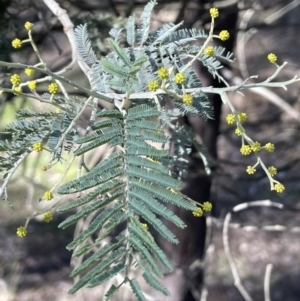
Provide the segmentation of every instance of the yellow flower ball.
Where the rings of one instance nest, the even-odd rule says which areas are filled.
[[[177,73],[175,76],[174,81],[178,84],[182,84],[184,83],[186,79],[184,74],[182,73]]]
[[[17,95],[22,92],[22,87],[18,86],[16,87],[14,87],[13,90],[14,94]]]
[[[261,144],[260,143],[256,141],[251,147],[252,151],[254,152],[258,152],[261,148]]]
[[[274,152],[275,148],[274,144],[272,143],[267,143],[264,147],[264,149],[268,152]]]
[[[20,226],[22,227],[17,228],[16,234],[20,237],[25,237],[27,234],[27,230],[24,226]]]
[[[48,223],[53,220],[53,216],[52,216],[51,212],[46,212],[43,216],[43,220],[47,223]]]
[[[52,198],[53,200],[53,193],[51,191],[47,191],[43,194],[45,195],[43,196],[45,200],[50,201]]]
[[[59,88],[57,84],[55,83],[51,83],[50,85],[49,83],[48,89],[49,93],[54,94],[56,94],[58,92]]]
[[[149,81],[148,85],[148,89],[151,91],[155,92],[159,87],[159,85],[157,81],[156,80],[153,80]]]
[[[242,145],[242,147],[240,149],[241,154],[244,155],[249,155],[251,152],[252,151],[250,146],[248,145]]]
[[[191,213],[196,217],[201,217],[203,214],[203,210],[199,207],[198,207]]]
[[[226,122],[229,124],[233,124],[236,120],[235,119],[235,115],[233,114],[228,114],[226,117]]]
[[[222,30],[219,34],[220,39],[223,41],[225,41],[229,39],[230,37],[230,35],[228,31],[226,30]]]
[[[238,114],[238,118],[240,122],[245,122],[247,119],[247,114],[243,112]]]
[[[33,149],[34,150],[38,152],[41,152],[43,149],[43,143],[41,142],[38,142],[34,143],[32,147]]]
[[[19,39],[17,38],[13,40],[12,43],[13,48],[17,49],[22,47],[22,41]]]
[[[213,56],[215,52],[214,49],[214,47],[210,46],[209,46],[205,49],[204,53],[209,56]]]
[[[28,21],[24,24],[24,28],[25,26],[26,30],[28,30],[28,31],[32,29],[33,25],[34,24]]]
[[[274,166],[270,166],[268,169],[269,172],[272,177],[273,177],[277,174],[277,170]]]
[[[189,105],[189,106],[193,104],[193,98],[191,94],[184,94],[182,98],[183,102],[188,105]]]
[[[168,70],[164,67],[163,67],[159,69],[158,72],[158,78],[162,80],[165,79],[169,78],[169,74]]]
[[[247,166],[246,172],[250,175],[255,173],[256,171],[256,169],[255,168],[251,166]]]
[[[242,134],[241,130],[238,128],[235,129],[235,133],[237,136],[241,136]]]
[[[30,68],[26,68],[24,72],[25,72],[26,75],[31,76],[35,74],[35,70],[34,70]]]
[[[212,18],[217,18],[219,15],[218,9],[213,7],[213,8],[210,9],[210,14]]]
[[[269,53],[267,57],[270,62],[272,63],[276,63],[277,59],[277,56],[275,54],[271,53]]]
[[[141,223],[142,227],[147,230],[149,229],[148,225],[146,224],[148,223]]]
[[[210,212],[212,209],[212,204],[209,202],[204,202],[203,205],[203,211],[206,212]]]
[[[10,78],[11,83],[14,85],[19,85],[21,82],[21,77],[17,74],[13,74]]]
[[[36,88],[37,82],[35,81],[29,81],[28,84],[29,89],[31,90],[35,90]]]
[[[283,185],[280,183],[276,183],[274,186],[274,190],[279,193],[282,193],[285,189],[284,185]]]

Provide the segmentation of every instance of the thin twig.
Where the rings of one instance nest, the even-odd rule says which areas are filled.
[[[234,280],[234,284],[237,288],[238,290],[246,301],[253,301],[253,300],[246,290],[242,284],[236,264],[231,254],[229,242],[229,237],[228,233],[229,225],[231,218],[231,214],[232,213],[228,212],[225,218],[223,230],[223,241],[225,254],[229,263]]]
[[[73,61],[77,61],[81,69],[84,73],[84,74],[88,75],[90,71],[90,67],[84,62],[81,60],[79,55],[77,51],[75,39],[74,28],[74,26],[67,13],[66,10],[62,9],[59,5],[55,0],[42,0],[45,4],[59,20],[63,26],[64,27],[64,31],[69,41],[71,47],[72,53],[72,62],[70,66],[69,67],[73,65]]]
[[[9,181],[13,175],[16,170],[24,160],[29,154],[31,152],[31,148],[29,149],[28,149],[19,157],[18,161],[15,162],[14,166],[9,172],[5,180],[0,189],[0,198],[6,190],[6,187]]]
[[[264,297],[265,301],[271,301],[270,294],[270,282],[271,274],[273,266],[272,264],[268,264],[266,268],[264,280]]]

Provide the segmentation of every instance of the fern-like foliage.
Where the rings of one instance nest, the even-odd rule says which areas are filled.
[[[79,209],[58,226],[64,228],[93,212],[98,213],[87,229],[78,235],[68,246],[68,250],[76,250],[74,254],[82,255],[89,251],[85,243],[87,239],[98,233],[95,245],[101,245],[102,240],[117,227],[121,229],[117,240],[111,244],[106,245],[88,258],[70,274],[71,276],[84,275],[69,292],[73,293],[85,285],[92,287],[112,277],[118,273],[125,272],[125,280],[133,283],[128,272],[128,264],[134,262],[145,271],[144,277],[149,284],[163,293],[168,294],[167,290],[157,280],[163,276],[161,268],[173,270],[165,255],[141,222],[140,218],[155,229],[159,234],[172,243],[178,243],[178,239],[164,224],[161,220],[162,216],[180,228],[185,228],[185,223],[164,204],[172,203],[188,210],[194,210],[196,205],[186,200],[178,191],[182,182],[171,177],[161,161],[169,158],[169,151],[152,147],[151,142],[165,143],[169,140],[159,129],[158,125],[151,120],[159,116],[159,112],[154,104],[141,104],[122,113],[116,110],[101,110],[98,115],[101,119],[93,125],[95,132],[77,140],[80,146],[74,154],[81,155],[105,143],[120,146],[120,151],[114,153],[94,167],[90,172],[72,181],[61,186],[58,191],[61,195],[82,192],[82,198],[59,207],[58,210],[62,212],[76,208]],[[133,285],[134,293],[138,296],[143,294]]]
[[[179,29],[180,25],[166,24],[150,33],[151,14],[157,2],[153,0],[147,4],[141,16],[141,22],[137,25],[134,16],[128,19],[125,28],[111,30],[108,42],[112,52],[98,60],[91,46],[86,25],[80,25],[75,30],[76,44],[80,60],[90,67],[89,78],[91,90],[116,97],[115,102],[117,109],[109,109],[97,110],[97,103],[92,107],[93,113],[84,135],[79,137],[76,122],[83,107],[89,105],[89,99],[68,99],[47,94],[43,95],[43,99],[61,108],[61,113],[41,113],[23,109],[17,116],[17,120],[8,126],[7,131],[12,135],[12,141],[0,142],[0,151],[6,152],[7,156],[0,158],[0,171],[4,173],[4,177],[14,169],[20,157],[30,152],[34,143],[42,141],[52,155],[51,161],[61,161],[63,151],[71,152],[76,156],[82,157],[104,145],[115,148],[112,154],[73,180],[60,186],[57,191],[61,195],[78,194],[78,198],[58,207],[59,212],[70,212],[70,215],[58,226],[65,229],[92,214],[93,218],[86,229],[79,233],[67,247],[75,257],[84,257],[83,262],[72,271],[71,276],[80,278],[69,292],[74,293],[85,286],[92,287],[99,285],[119,274],[123,275],[123,281],[117,285],[112,285],[106,294],[107,301],[118,291],[122,284],[128,283],[138,300],[146,300],[138,282],[131,274],[131,266],[139,267],[143,271],[142,276],[151,287],[166,295],[170,294],[160,281],[165,272],[172,271],[172,267],[165,254],[156,242],[150,231],[155,231],[165,239],[174,244],[179,242],[177,238],[162,220],[167,220],[182,229],[186,226],[182,219],[171,210],[169,204],[192,211],[197,208],[196,203],[180,193],[182,176],[193,144],[206,159],[205,152],[201,145],[195,143],[190,132],[181,123],[183,115],[201,115],[204,119],[213,118],[212,110],[206,95],[199,90],[203,86],[192,67],[185,68],[186,59],[194,56],[206,66],[213,76],[218,76],[218,70],[221,66],[219,59],[230,61],[231,54],[224,56],[222,47],[215,49],[216,56],[212,57],[205,55],[196,56],[201,48],[188,45],[192,40],[208,38],[204,31]],[[157,74],[161,66],[170,71],[168,82],[160,92],[149,92],[148,85],[149,81],[160,81]],[[193,102],[183,103],[185,89],[193,90]],[[184,87],[173,79],[178,72],[182,72],[185,78]],[[172,108],[168,107],[164,91],[172,91]],[[165,135],[165,127],[169,130],[171,137]],[[129,109],[124,105],[129,102]],[[121,43],[128,43],[125,47]],[[174,151],[170,155],[171,147]]]

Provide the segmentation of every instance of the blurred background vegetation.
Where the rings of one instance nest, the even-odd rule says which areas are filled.
[[[190,118],[185,121],[201,139],[209,151],[213,164],[211,176],[206,176],[200,159],[193,152],[189,172],[182,190],[191,197],[201,202],[209,200],[215,205],[212,217],[197,219],[185,212],[181,213],[189,228],[177,234],[182,243],[175,247],[161,242],[176,267],[175,273],[166,276],[166,285],[173,291],[170,299],[148,292],[152,300],[192,301],[200,299],[201,289],[206,288],[208,295],[202,294],[202,300],[215,301],[236,301],[243,300],[234,285],[229,266],[225,257],[222,242],[222,227],[225,215],[233,206],[248,201],[269,199],[286,205],[290,210],[276,210],[264,207],[249,209],[233,216],[233,225],[254,225],[260,229],[230,227],[230,240],[233,255],[237,262],[244,285],[255,300],[263,300],[263,284],[265,268],[268,263],[274,264],[270,286],[272,300],[298,301],[300,297],[300,235],[299,231],[300,187],[300,127],[299,118],[293,118],[293,113],[300,111],[299,83],[289,86],[287,92],[282,89],[274,89],[275,95],[267,91],[245,91],[244,96],[234,93],[229,94],[238,111],[246,111],[249,117],[245,125],[248,135],[255,141],[275,143],[276,151],[263,158],[267,166],[274,165],[279,169],[278,178],[286,187],[286,192],[280,195],[270,191],[268,181],[261,169],[252,177],[245,173],[246,166],[254,163],[252,157],[242,157],[239,152],[240,140],[234,133],[234,128],[223,121],[229,111],[216,96],[211,98],[216,117],[214,121],[204,122],[197,118]],[[11,205],[3,201],[0,205],[0,301],[27,301],[101,300],[104,288],[86,289],[76,295],[66,295],[72,283],[69,278],[71,254],[64,247],[72,239],[74,228],[58,231],[57,226],[63,217],[57,214],[49,225],[38,218],[31,220],[26,239],[19,239],[15,234],[17,227],[24,224],[25,219],[42,204],[38,201],[42,193],[57,181],[57,176],[65,167],[57,164],[45,173],[40,168],[47,163],[47,156],[32,153],[14,176],[9,187]],[[232,66],[224,66],[223,75],[230,84],[235,84],[252,75],[260,75],[255,81],[262,81],[274,72],[274,66],[266,60],[267,53],[273,52],[278,56],[279,64],[288,61],[288,65],[279,76],[277,80],[286,80],[296,75],[300,76],[300,41],[298,37],[300,26],[300,1],[272,0],[243,0],[206,1],[196,0],[166,1],[161,0],[155,9],[152,27],[157,27],[163,22],[177,22],[184,20],[184,26],[208,29],[210,20],[208,11],[211,6],[219,7],[220,18],[216,19],[216,30],[228,29],[232,37],[225,46],[236,54],[237,60]],[[33,36],[48,67],[53,71],[59,70],[71,60],[71,51],[61,24],[41,0],[0,0],[0,60],[30,64],[36,63],[37,59],[29,44],[17,51],[11,47],[11,39],[16,38],[25,39],[27,34],[23,24],[27,21],[34,23]],[[107,54],[108,49],[105,40],[111,27],[122,27],[126,18],[133,13],[138,17],[147,1],[141,0],[106,0],[66,1],[56,1],[66,9],[74,24],[88,23],[93,46],[99,56]],[[5,128],[20,108],[31,107],[42,109],[41,104],[31,99],[5,94],[0,97],[0,139],[10,139],[5,133]],[[204,85],[220,86],[199,66],[195,66]],[[74,68],[66,76],[84,85],[88,83],[78,68]],[[15,71],[1,68],[0,73],[0,85],[10,87],[9,76]],[[275,96],[290,105],[288,111],[273,103]],[[265,231],[260,228],[271,225],[282,225],[287,228],[281,232],[279,226],[271,231]],[[119,300],[134,300],[130,294],[125,291]],[[103,150],[90,160],[95,163],[104,155]],[[69,180],[77,174],[75,168],[68,173]],[[46,91],[46,85],[37,87],[40,94]]]

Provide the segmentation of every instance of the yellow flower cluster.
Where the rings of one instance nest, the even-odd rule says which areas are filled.
[[[177,84],[182,84],[184,83],[186,79],[184,74],[182,73],[178,73],[176,74],[174,79]]]
[[[19,85],[21,82],[21,77],[17,74],[13,74],[10,78],[11,83],[14,85]]]
[[[17,228],[17,230],[16,234],[20,237],[25,237],[27,234],[27,230],[24,226],[20,226],[22,227]]]
[[[222,30],[219,34],[220,39],[223,41],[225,41],[229,39],[230,37],[230,35],[228,31],[226,30]]]
[[[13,89],[14,94],[16,95],[22,92],[22,88],[19,86],[15,87]]]
[[[155,92],[159,87],[159,85],[157,81],[156,80],[153,80],[149,81],[148,85],[148,89],[151,91]]]
[[[237,136],[241,136],[242,134],[241,130],[238,128],[235,129],[235,133]]]
[[[250,146],[248,145],[242,145],[242,147],[240,149],[241,154],[244,155],[248,155],[250,154],[252,150]]]
[[[282,193],[285,189],[284,185],[283,185],[280,183],[276,183],[274,186],[274,190],[279,193]]]
[[[36,81],[29,81],[28,84],[29,89],[31,90],[35,90],[36,89],[36,85],[37,85]]]
[[[229,113],[226,117],[226,122],[229,124],[233,124],[235,121],[235,115],[230,113],[230,115]]]
[[[60,108],[56,108],[55,113],[58,114],[61,112]]]
[[[22,47],[22,41],[19,39],[17,38],[13,40],[12,43],[13,48],[17,49]]]
[[[182,98],[183,102],[188,105],[190,105],[188,106],[192,105],[193,101],[193,98],[191,94],[184,94]]]
[[[206,212],[210,212],[212,209],[212,204],[211,203],[207,201],[208,202],[204,202],[203,205],[203,211]]]
[[[255,168],[251,166],[247,166],[246,172],[251,175],[252,173],[253,175],[256,171],[256,169]]]
[[[214,49],[214,47],[210,46],[209,46],[204,50],[206,51],[204,51],[206,55],[211,56],[213,56],[215,52]]]
[[[47,223],[48,223],[53,220],[53,217],[50,211],[46,212],[43,216],[43,220]]]
[[[219,15],[218,9],[213,7],[214,8],[209,9],[211,10],[209,11],[212,18],[217,18]]]
[[[50,85],[49,83],[48,89],[49,93],[54,94],[56,94],[58,92],[59,88],[57,84],[55,83],[51,83]]]
[[[277,56],[275,54],[271,53],[269,53],[267,57],[270,62],[272,63],[276,63],[277,59]]]
[[[43,198],[48,201],[51,201],[49,200],[53,199],[53,193],[50,191],[46,191],[44,194]]]
[[[35,70],[34,70],[30,68],[26,68],[24,72],[25,72],[26,75],[31,76],[35,74]]]
[[[269,172],[272,177],[273,177],[277,174],[277,170],[274,166],[270,166],[268,169]]]
[[[199,207],[198,207],[191,213],[196,217],[201,217],[203,214],[203,210]]]
[[[251,144],[251,148],[253,152],[258,152],[261,148],[261,144],[260,143],[256,141],[252,146]]]
[[[148,230],[149,228],[147,224],[148,223],[141,223],[141,225],[144,229]]]
[[[240,122],[245,122],[247,119],[247,114],[244,112],[242,112],[238,114],[238,118]]]
[[[169,78],[169,74],[168,70],[164,67],[163,67],[159,69],[158,72],[158,78],[162,80],[165,79]]]
[[[43,143],[41,142],[38,142],[34,143],[32,147],[33,149],[34,150],[38,152],[41,152],[43,149]]]
[[[32,29],[33,25],[34,24],[28,21],[24,24],[24,28],[25,26],[26,30],[28,30],[28,31]]]
[[[264,149],[268,152],[273,152],[275,149],[275,147],[273,143],[267,143],[264,147]]]

